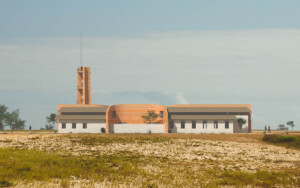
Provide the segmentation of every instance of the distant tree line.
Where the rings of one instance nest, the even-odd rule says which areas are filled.
[[[26,121],[21,119],[19,116],[19,111],[18,109],[11,112],[8,111],[8,107],[7,107],[4,105],[0,104],[0,130],[4,130],[6,126],[7,127],[8,127],[12,130],[23,130],[25,127],[25,123]]]

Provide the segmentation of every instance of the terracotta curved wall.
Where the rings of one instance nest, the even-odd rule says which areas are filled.
[[[141,117],[149,112],[147,111],[153,111],[158,114],[160,114],[160,111],[163,111],[163,118],[160,118],[160,116],[156,119],[156,123],[159,124],[165,124],[165,131],[167,134],[168,130],[168,117],[167,110],[166,106],[153,104],[119,104],[121,105],[116,105],[110,106],[108,110],[107,111],[107,121],[108,119],[107,125],[107,129],[109,124],[118,124],[122,123],[133,124],[145,124],[145,120]],[[115,111],[116,115],[115,119],[113,116],[113,111]]]

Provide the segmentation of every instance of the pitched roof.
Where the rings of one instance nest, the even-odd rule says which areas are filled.
[[[236,118],[236,116],[232,115],[171,115],[171,120],[235,120]]]
[[[238,112],[247,113],[251,111],[248,108],[244,107],[167,107],[169,113],[180,112],[214,112]]]
[[[59,108],[59,112],[106,112],[106,111],[108,107],[104,106],[106,107],[62,107],[60,110]]]
[[[62,120],[104,120],[106,119],[106,115],[59,115],[57,118],[57,119]]]

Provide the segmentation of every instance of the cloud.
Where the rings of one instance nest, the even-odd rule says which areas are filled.
[[[176,96],[176,100],[178,104],[189,104],[188,100],[183,96],[184,95],[179,94]]]

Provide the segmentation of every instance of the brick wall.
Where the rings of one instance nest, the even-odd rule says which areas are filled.
[[[145,122],[143,118],[142,117],[143,115],[147,115],[148,111],[153,111],[159,115],[162,110],[163,114],[163,118],[158,117],[155,121],[158,124],[165,124],[165,133],[169,132],[168,131],[168,115],[166,106],[153,104],[122,104],[118,105],[114,105],[109,107],[107,111],[107,121],[108,119],[107,127],[108,129],[110,124],[119,124],[123,123],[132,124],[145,124]],[[113,113],[115,113],[115,117],[113,117]]]
[[[91,104],[91,91],[90,71],[90,67],[79,67],[77,70],[77,104]]]

